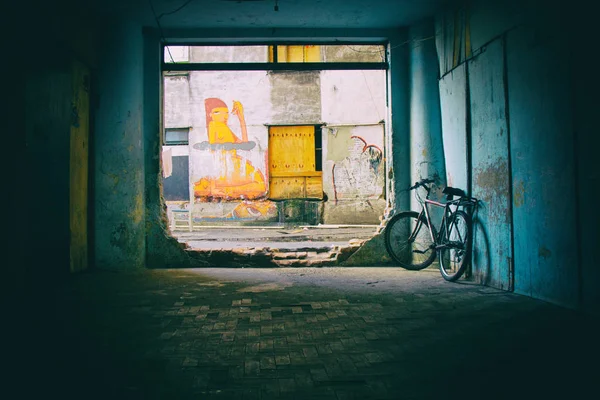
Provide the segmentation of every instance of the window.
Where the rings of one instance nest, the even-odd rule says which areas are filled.
[[[164,58],[166,62],[185,63],[190,62],[189,55],[189,46],[165,46],[164,51]]]
[[[166,128],[165,130],[164,145],[188,145],[189,137],[189,128]]]
[[[170,45],[164,47],[162,71],[225,70],[303,70],[308,69],[317,70],[340,69],[388,69],[386,44],[373,44],[339,43],[334,44],[271,44],[249,45],[223,45],[219,46],[203,45]]]
[[[268,54],[268,46],[264,45],[248,46],[182,46],[178,45],[176,46],[171,45],[165,47],[164,62],[169,64],[192,63],[206,63],[210,64],[221,63],[262,63],[266,62]],[[185,53],[185,57],[178,56]]]

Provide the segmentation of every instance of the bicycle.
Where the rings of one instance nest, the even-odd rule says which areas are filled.
[[[410,270],[421,270],[431,265],[439,252],[439,264],[441,275],[448,281],[455,281],[461,277],[465,271],[470,260],[472,241],[472,227],[471,220],[472,210],[476,208],[478,200],[465,194],[463,190],[446,186],[443,192],[447,196],[445,204],[429,199],[431,188],[429,184],[437,182],[432,179],[422,179],[406,190],[410,191],[423,187],[428,193],[423,200],[416,191],[416,197],[422,207],[420,212],[412,211],[404,211],[393,216],[386,225],[384,233],[384,240],[386,248],[391,258],[404,268]],[[429,205],[443,208],[444,212],[438,230],[431,221]]]

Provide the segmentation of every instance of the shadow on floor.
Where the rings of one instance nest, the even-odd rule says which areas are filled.
[[[92,272],[72,277],[66,285],[57,286],[22,309],[20,322],[9,327],[17,336],[5,344],[17,355],[9,365],[15,390],[7,398],[53,397],[87,399],[182,399],[195,398],[268,399],[272,398],[389,399],[468,399],[583,398],[594,392],[599,370],[598,321],[540,301],[471,284],[454,284],[443,281],[436,270],[413,272],[390,268],[306,268],[265,270],[219,269],[179,270],[148,270],[137,273]]]

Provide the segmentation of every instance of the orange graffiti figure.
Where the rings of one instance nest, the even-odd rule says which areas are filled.
[[[229,110],[227,106],[222,100],[215,98],[207,98],[205,103],[209,150],[218,156],[219,168],[219,177],[205,177],[194,183],[194,191],[195,197],[202,198],[243,199],[254,199],[265,196],[266,186],[264,177],[261,171],[257,169],[248,161],[237,155],[237,149],[251,149],[255,144],[248,141],[247,128],[242,104],[238,101],[234,101],[231,113],[239,118],[242,138],[237,137],[228,125],[229,115]]]

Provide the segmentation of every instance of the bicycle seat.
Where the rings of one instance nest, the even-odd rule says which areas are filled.
[[[450,187],[445,187],[443,191],[444,194],[448,195],[448,199],[451,200],[453,196],[463,197],[467,197],[466,193],[461,189]]]

